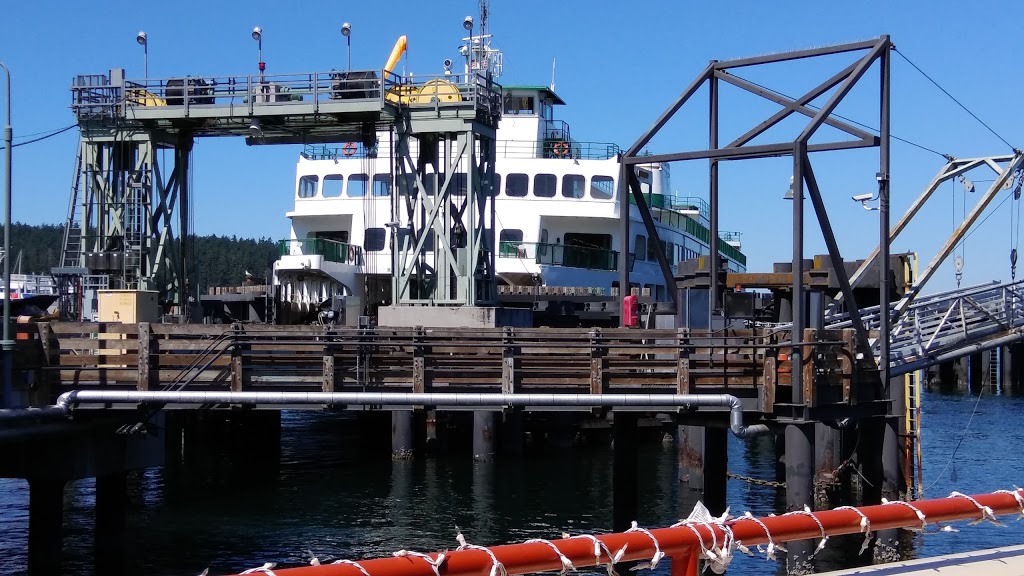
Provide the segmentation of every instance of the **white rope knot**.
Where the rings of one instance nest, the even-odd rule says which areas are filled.
[[[664,552],[661,550],[659,541],[653,535],[650,531],[644,528],[640,527],[636,521],[632,521],[631,526],[626,532],[637,532],[642,533],[648,537],[653,543],[655,548],[655,552],[651,560],[646,565],[640,564],[631,569],[634,570],[638,570],[648,568],[652,570],[656,569],[658,564],[665,556]]]
[[[812,511],[810,508],[805,505],[804,509],[789,512],[782,515],[802,515],[810,517],[818,526],[821,536],[820,541],[813,553],[808,558],[808,560],[812,559],[818,553],[823,550],[829,538],[822,523]]]
[[[365,576],[371,576],[362,565],[355,561],[344,559],[338,559],[330,564],[338,565],[342,564],[354,566],[356,568]]]
[[[954,490],[949,496],[951,498],[956,497],[965,499],[972,503],[981,512],[982,516],[978,519],[969,523],[971,525],[975,525],[980,523],[986,521],[998,526],[1004,526],[995,516],[994,512],[991,508],[980,503],[972,497]]]
[[[486,547],[469,544],[457,526],[456,527],[457,532],[456,539],[460,546],[455,551],[472,550],[478,550],[487,554],[491,558],[492,566],[488,576],[508,576],[507,570],[501,562],[497,559],[492,550]]]
[[[861,532],[865,534],[865,538],[862,544],[858,555],[863,554],[868,549],[873,535],[871,529],[870,521],[866,515],[858,508],[851,506],[841,506],[834,509],[837,510],[850,510],[855,512],[861,517],[860,524]]]
[[[570,571],[576,572],[576,568],[572,563],[550,540],[542,539],[529,539],[524,543],[541,543],[545,544],[553,550],[558,557],[562,564],[562,568],[559,573],[563,575]]]
[[[1024,518],[1024,496],[1020,494],[1021,489],[1014,485],[1014,490],[997,490],[993,493],[999,493],[1008,494],[1014,497],[1015,500],[1020,508],[1021,518],[1017,518],[1019,519]]]
[[[627,548],[626,545],[613,554],[604,542],[600,540],[593,535],[589,534],[582,534],[571,538],[585,538],[591,540],[594,544],[595,566],[605,565],[608,576],[619,576],[614,568],[614,564],[620,561],[624,555]],[[609,559],[607,563],[601,563],[601,556],[602,550]]]
[[[436,576],[440,576],[440,568],[446,559],[446,553],[439,553],[436,558],[436,559],[427,554],[403,549],[391,553],[395,557],[413,557],[422,559],[430,565],[432,570]]]
[[[757,546],[757,551],[766,553],[766,560],[775,560],[775,550],[777,549],[786,552],[786,549],[782,546],[775,543],[769,530],[765,524],[759,519],[755,517],[748,510],[743,514],[743,518],[754,522],[762,528],[768,540],[768,544],[766,548],[762,549],[760,545]]]
[[[239,574],[251,574],[261,572],[266,574],[270,576],[276,576],[272,569],[276,567],[276,563],[272,562],[267,562],[261,566],[256,568],[248,569]]]
[[[881,501],[883,505],[900,505],[908,508],[912,510],[921,522],[921,528],[914,528],[908,527],[907,529],[914,531],[925,531],[927,524],[926,518],[924,513],[914,506],[907,502],[898,500],[896,501],[890,501],[883,497]]]

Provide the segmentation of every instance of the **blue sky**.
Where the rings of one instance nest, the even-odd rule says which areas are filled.
[[[1019,25],[1022,9],[1014,3],[979,0],[966,5],[956,2],[688,2],[618,1],[527,3],[492,0],[490,28],[505,56],[504,84],[548,84],[557,58],[556,90],[568,104],[555,113],[571,124],[574,139],[630,145],[711,59],[724,59],[852,41],[889,33],[899,49],[1014,145],[1022,148],[1022,115],[1012,112],[1021,92]],[[184,1],[176,4],[115,1],[91,4],[58,1],[5,3],[0,21],[0,56],[13,74],[13,123],[16,143],[42,132],[73,124],[68,87],[74,75],[125,67],[129,78],[142,77],[142,51],[134,39],[140,29],[149,35],[149,77],[243,74],[256,71],[256,43],[248,36],[253,26],[262,26],[268,74],[344,68],[345,48],[338,30],[343,21],[352,22],[352,67],[380,68],[399,34],[409,36],[409,56],[400,66],[413,73],[436,74],[444,57],[457,59],[464,15],[477,13],[477,1],[363,3],[309,0],[300,4],[254,0],[244,3]],[[194,157],[195,226],[199,234],[286,237],[298,147],[248,147],[240,140],[198,140]],[[722,229],[742,231],[750,270],[765,271],[790,253],[791,204],[781,199],[792,167],[789,158],[728,163],[722,167]],[[893,134],[957,157],[1008,153],[1009,149],[894,54],[892,103]],[[57,224],[65,218],[77,141],[75,131],[14,149],[14,221]],[[849,197],[875,189],[876,151],[824,153],[813,160],[843,253],[849,259],[865,256],[877,243],[877,212],[862,211]],[[1008,278],[1011,219],[1008,200],[966,242],[964,284]],[[896,241],[893,251],[918,251],[926,263],[952,230],[964,202],[962,188],[947,184],[915,225]],[[928,152],[894,141],[892,155],[893,223],[945,161]],[[782,65],[747,76],[786,94],[798,95],[848,64],[848,56],[810,65]],[[704,144],[704,110],[698,106],[685,110],[649,148],[653,153],[679,150]],[[740,134],[776,109],[723,91],[722,138]],[[839,112],[868,125],[878,126],[873,75]],[[673,187],[682,195],[706,195],[706,163],[673,165]],[[954,286],[953,270],[947,265],[932,282],[933,291]],[[813,226],[807,233],[807,256],[826,252]],[[800,126],[788,122],[776,134],[789,141]],[[979,195],[990,175],[978,173]]]

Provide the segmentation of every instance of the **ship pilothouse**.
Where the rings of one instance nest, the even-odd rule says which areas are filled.
[[[496,248],[494,272],[503,291],[515,291],[520,287],[564,287],[590,294],[609,295],[617,288],[620,259],[626,257],[634,284],[659,299],[669,298],[655,255],[659,243],[648,238],[636,209],[631,209],[634,238],[619,238],[618,178],[620,149],[614,144],[574,140],[568,123],[556,117],[555,108],[566,104],[549,85],[503,86],[492,185],[484,181],[484,192],[493,197]],[[324,303],[343,295],[353,317],[388,302],[394,260],[390,250],[406,231],[392,219],[393,202],[404,202],[418,190],[408,175],[395,174],[394,167],[400,160],[391,131],[378,131],[374,146],[351,142],[339,147],[307,146],[298,160],[290,238],[280,242],[280,259],[274,264],[275,280],[281,287],[285,316],[297,322],[313,319]],[[649,164],[636,167],[642,190],[654,217],[664,253],[672,263],[710,253],[708,206],[702,199],[681,197],[672,191],[668,164]],[[495,77],[501,73],[502,53],[491,47],[489,34],[470,37],[463,49],[466,75],[485,70]],[[440,166],[458,166],[450,178],[452,206],[442,207],[459,215],[467,194],[466,165],[450,149],[438,147]],[[716,242],[723,260],[731,270],[744,270],[745,262],[736,233]],[[422,97],[459,99],[457,83],[444,84],[452,63],[445,60],[445,75]],[[428,167],[421,189],[432,198],[447,176]],[[436,253],[432,235],[427,235],[423,246],[427,255]]]

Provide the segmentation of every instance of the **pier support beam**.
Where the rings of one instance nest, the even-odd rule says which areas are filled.
[[[814,442],[815,454],[815,470],[813,500],[815,509],[824,509],[831,508],[832,499],[839,487],[841,480],[837,471],[842,462],[842,431],[819,422],[815,424],[815,438]]]
[[[474,411],[473,416],[473,460],[486,462],[494,460],[495,452],[495,435],[497,419],[497,413],[490,411]]]
[[[681,487],[700,492],[702,501],[712,513],[719,514],[724,511],[726,504],[726,488],[728,468],[728,429],[684,425],[678,427],[678,462],[680,483]]]
[[[786,485],[786,511],[802,510],[805,505],[809,506],[813,504],[814,471],[814,423],[800,422],[787,425],[785,431]],[[789,552],[787,556],[787,573],[792,574],[808,574],[814,572],[810,560],[814,545],[813,541],[803,540],[787,544]]]
[[[391,412],[391,456],[392,460],[404,460],[411,459],[414,454],[414,419],[412,411],[402,411],[396,410]]]
[[[637,519],[638,501],[638,462],[637,447],[638,431],[637,427],[638,419],[635,413],[620,411],[614,412],[613,431],[613,531],[619,532],[628,529],[633,521]]]
[[[29,478],[29,531],[28,554],[28,576],[55,576],[61,574],[61,568],[63,525],[63,496],[65,480],[49,477]]]
[[[523,456],[524,447],[523,412],[518,410],[510,410],[502,413],[501,437],[500,449],[503,455],[515,457]]]
[[[96,574],[118,574],[124,572],[126,552],[125,539],[127,507],[127,472],[117,472],[97,477],[95,483],[95,552],[94,565]]]

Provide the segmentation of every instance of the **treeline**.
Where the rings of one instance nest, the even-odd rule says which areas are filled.
[[[210,235],[193,237],[194,273],[201,292],[205,292],[208,286],[238,286],[245,280],[245,272],[251,273],[256,283],[265,283],[270,277],[272,265],[279,255],[276,244],[273,239],[261,237],[257,239]],[[50,224],[36,225],[13,223],[11,230],[12,273],[20,251],[21,257],[21,274],[46,274],[54,267],[59,266],[63,239],[63,226]]]

